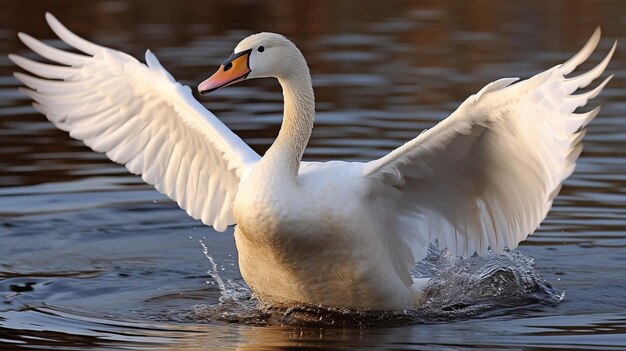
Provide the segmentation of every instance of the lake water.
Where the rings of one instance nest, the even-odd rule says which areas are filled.
[[[499,349],[522,350],[626,350],[626,52],[626,1],[456,1],[434,2],[320,1],[316,2],[198,1],[5,1],[0,2],[0,315],[0,349],[117,350],[223,350],[363,349],[424,350]],[[377,315],[347,315],[340,312],[307,310],[276,311],[258,310],[238,272],[232,230],[220,234],[185,215],[176,205],[102,155],[94,153],[47,122],[16,89],[15,68],[5,54],[28,52],[15,36],[19,30],[43,39],[55,38],[44,22],[44,11],[51,11],[72,30],[95,42],[141,57],[149,47],[176,78],[193,88],[215,70],[241,38],[258,31],[275,31],[287,35],[301,48],[311,67],[317,99],[317,123],[305,157],[309,160],[366,160],[381,156],[451,113],[465,98],[497,78],[515,76],[527,78],[568,59],[583,45],[597,24],[602,26],[604,36],[594,63],[607,51],[615,38],[622,42],[607,71],[616,75],[596,102],[604,108],[590,126],[576,172],[569,178],[540,229],[516,250],[506,255],[458,260],[436,250],[414,270],[416,275],[434,275],[429,303],[420,310]],[[200,100],[261,154],[269,147],[278,129],[282,111],[282,96],[275,80],[257,80],[235,85]]]

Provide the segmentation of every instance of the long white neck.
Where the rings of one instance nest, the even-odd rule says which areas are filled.
[[[314,95],[309,70],[302,57],[298,68],[291,74],[277,78],[282,87],[284,98],[284,115],[280,131],[276,139],[263,158],[261,162],[265,163],[275,171],[293,178],[297,177],[301,160],[312,131],[315,115]]]

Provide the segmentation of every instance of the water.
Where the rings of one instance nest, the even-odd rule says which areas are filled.
[[[622,43],[607,71],[616,75],[597,102],[604,104],[600,116],[591,124],[576,172],[566,183],[541,229],[515,251],[502,256],[460,260],[435,250],[415,268],[415,276],[435,275],[429,286],[427,303],[418,310],[371,315],[301,308],[285,311],[257,307],[238,272],[232,230],[221,235],[193,220],[170,201],[130,174],[56,129],[29,106],[28,100],[17,92],[12,65],[4,54],[26,52],[15,36],[20,30],[44,39],[54,38],[42,19],[44,11],[51,11],[73,30],[101,44],[121,49],[139,58],[149,47],[176,78],[192,87],[208,76],[244,35],[263,30],[282,32],[296,42],[308,59],[314,79],[318,112],[316,128],[305,156],[307,160],[366,160],[381,156],[449,114],[460,102],[490,81],[507,76],[527,77],[565,60],[579,48],[599,23],[604,33],[600,51],[607,51],[614,37],[626,44],[626,3],[620,1],[526,2],[439,2],[430,4],[322,1],[314,3],[237,1],[176,3],[167,1],[15,1],[0,1],[0,301],[0,349],[112,350],[219,349],[265,350],[303,348],[340,349],[470,349],[554,350],[626,349],[626,80],[626,58]],[[255,80],[227,88],[200,100],[260,153],[265,152],[276,134],[282,108],[279,84],[270,80]]]

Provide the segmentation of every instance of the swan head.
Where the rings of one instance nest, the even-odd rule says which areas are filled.
[[[248,79],[272,77],[279,78],[286,78],[303,69],[308,69],[301,53],[292,42],[280,34],[264,32],[249,36],[241,41],[235,48],[233,53],[219,68],[211,77],[199,84],[198,89],[201,95],[205,95],[220,88]]]

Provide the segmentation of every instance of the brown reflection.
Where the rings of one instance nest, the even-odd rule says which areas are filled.
[[[351,329],[279,326],[246,326],[242,327],[233,325],[229,330],[220,330],[217,334],[214,327],[202,329],[205,332],[180,338],[177,342],[170,345],[170,350],[186,350],[195,351],[219,349],[225,347],[240,351],[272,351],[314,348],[318,350],[333,350],[345,348],[356,349],[373,348],[383,348],[391,343],[396,342],[400,339],[410,340],[415,331],[409,328],[401,329],[379,329],[355,328]],[[415,342],[410,345],[417,346],[420,342]]]

